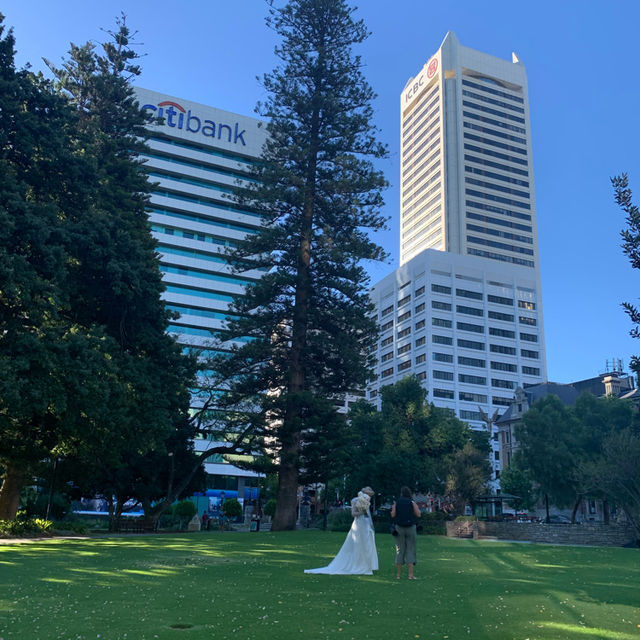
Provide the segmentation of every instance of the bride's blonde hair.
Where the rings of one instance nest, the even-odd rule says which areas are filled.
[[[371,487],[367,486],[360,491],[365,494],[366,494],[370,497],[374,496],[376,494],[375,493]]]

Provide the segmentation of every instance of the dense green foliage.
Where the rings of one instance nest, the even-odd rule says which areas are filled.
[[[57,484],[67,481],[86,496],[101,493],[109,500],[114,521],[129,498],[149,503],[167,493],[171,480],[185,465],[192,469],[196,463],[189,443],[194,430],[188,418],[189,390],[195,365],[165,331],[170,317],[160,297],[164,288],[145,210],[151,186],[137,155],[144,148],[146,117],[138,107],[129,80],[139,72],[124,19],[99,52],[94,44],[71,46],[70,57],[59,69],[48,63],[56,77],[55,85],[27,71],[16,71],[13,61],[13,38],[10,31],[0,41],[0,327],[0,463],[5,469],[0,496],[0,517],[11,519],[16,513],[21,488],[44,462],[55,469]]]
[[[556,395],[549,395],[539,400],[523,415],[521,423],[516,427],[516,437],[519,443],[516,459],[517,469],[527,474],[541,495],[547,495],[552,502],[559,506],[573,506],[573,521],[581,500],[587,497],[607,498],[625,507],[629,516],[637,521],[627,497],[639,475],[632,474],[624,478],[618,473],[615,480],[611,473],[615,469],[638,468],[640,447],[633,446],[638,433],[634,425],[633,408],[631,402],[612,397],[597,398],[586,392],[580,396],[574,406],[565,406]],[[621,438],[626,439],[627,451],[620,447]],[[618,460],[611,457],[614,450],[622,455]]]
[[[371,485],[383,500],[394,499],[402,485],[408,486],[415,492],[432,493],[443,496],[447,493],[460,510],[485,491],[490,472],[486,454],[473,447],[471,428],[456,417],[452,411],[434,406],[426,401],[426,392],[413,375],[383,388],[381,410],[377,411],[373,406],[363,401],[356,403],[349,414],[352,436],[354,440],[347,473],[347,487],[354,496],[361,487]]]
[[[640,577],[637,549],[591,548],[450,539],[440,536],[419,536],[416,581],[395,580],[393,537],[389,535],[377,535],[380,569],[375,576],[332,576],[303,574],[304,569],[327,564],[343,543],[345,534],[313,531],[266,533],[207,533],[43,542],[25,545],[0,545],[1,576],[0,597],[4,637],[19,639],[54,638],[134,638],[138,640],[179,637],[255,640],[269,638],[367,639],[394,638],[504,640],[575,640],[579,638],[630,640],[637,636],[637,587]]]
[[[275,51],[282,64],[262,79],[267,97],[258,110],[265,119],[268,138],[252,181],[240,200],[262,215],[265,224],[259,233],[248,236],[231,257],[237,269],[260,268],[265,275],[233,304],[239,319],[231,322],[225,338],[252,337],[214,364],[230,390],[222,407],[228,420],[225,428],[267,439],[271,465],[277,465],[279,484],[274,529],[289,529],[295,526],[301,450],[307,434],[336,423],[317,419],[331,410],[331,398],[364,386],[369,372],[369,350],[376,336],[376,323],[368,314],[371,308],[367,290],[368,280],[362,261],[383,258],[383,252],[370,238],[369,233],[383,227],[381,190],[387,185],[381,173],[374,168],[369,159],[383,157],[387,150],[376,141],[372,122],[374,94],[362,75],[362,62],[351,50],[369,35],[362,22],[353,20],[353,10],[342,0],[289,0],[282,8],[271,4],[269,23],[282,41]]]
[[[230,498],[225,500],[223,504],[222,509],[225,515],[229,518],[236,518],[242,516],[242,507],[240,503],[236,498]]]

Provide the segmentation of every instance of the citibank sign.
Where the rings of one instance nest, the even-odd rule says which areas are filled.
[[[151,111],[159,118],[164,118],[164,126],[175,128],[219,140],[224,139],[230,143],[246,145],[244,137],[245,129],[240,130],[240,126],[237,121],[233,125],[202,118],[194,114],[177,103],[172,101],[163,101],[156,105],[146,104],[141,108]]]
[[[421,90],[424,85],[435,76],[439,65],[438,60],[435,56],[426,64],[419,76],[412,80],[409,88],[405,94],[405,104],[409,103]]]

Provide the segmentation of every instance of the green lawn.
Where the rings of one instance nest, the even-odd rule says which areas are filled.
[[[57,540],[0,546],[0,640],[161,639],[276,639],[369,638],[389,640],[412,638],[464,639],[640,640],[640,549],[562,547],[425,537],[419,537],[418,581],[395,580],[391,535],[377,536],[381,569],[374,577],[305,575],[303,569],[324,565],[341,546],[345,534],[302,531],[282,533],[209,533],[101,538],[86,540]]]

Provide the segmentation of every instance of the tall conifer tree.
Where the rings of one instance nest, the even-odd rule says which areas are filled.
[[[253,184],[241,198],[263,216],[265,225],[258,234],[250,236],[233,254],[237,269],[261,268],[265,276],[233,305],[241,318],[231,323],[227,338],[251,337],[250,341],[217,362],[218,369],[227,376],[229,408],[243,403],[245,411],[242,420],[263,432],[266,447],[278,465],[279,482],[274,529],[295,528],[301,440],[316,403],[365,384],[368,373],[368,351],[377,335],[367,291],[368,279],[361,261],[383,259],[384,253],[368,235],[385,226],[380,211],[385,180],[370,160],[386,156],[386,148],[376,140],[372,104],[375,95],[363,76],[361,59],[351,49],[368,38],[368,31],[344,0],[291,0],[279,8],[272,1],[268,23],[282,39],[275,52],[282,63],[262,80],[269,97],[257,110],[267,121],[268,140],[263,150],[263,161],[256,169]],[[247,404],[253,402],[253,411],[246,412]]]

